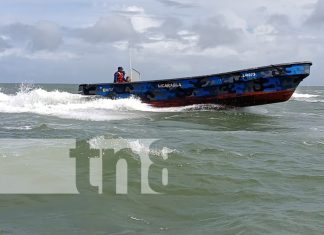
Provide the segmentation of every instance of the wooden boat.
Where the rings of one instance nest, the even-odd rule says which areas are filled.
[[[304,79],[310,75],[311,62],[296,62],[298,63],[279,64],[224,73],[200,76],[162,80],[144,81],[125,83],[83,84],[79,86],[79,90],[80,94],[104,97],[111,99],[124,99],[132,97],[136,97],[146,103],[156,107],[168,107],[185,106],[199,104],[218,104],[222,105],[240,107],[260,105],[282,102],[289,100],[298,86]]]

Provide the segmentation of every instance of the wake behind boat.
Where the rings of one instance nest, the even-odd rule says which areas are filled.
[[[92,84],[83,84],[79,86],[79,90],[80,94],[104,97],[112,99],[123,99],[132,97],[136,97],[146,103],[156,107],[170,107],[185,106],[199,104],[217,104],[238,107],[242,107],[284,102],[290,99],[296,89],[303,80],[310,75],[311,62],[296,62],[298,63],[281,64],[217,74],[208,75],[193,77],[162,80],[116,83]]]

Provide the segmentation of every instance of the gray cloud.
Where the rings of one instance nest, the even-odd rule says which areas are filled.
[[[269,16],[266,22],[268,24],[272,26],[278,31],[279,35],[276,35],[280,37],[285,36],[290,36],[294,35],[296,31],[295,30],[294,26],[291,24],[291,20],[289,17],[289,16],[282,14],[273,14]]]
[[[195,24],[193,27],[193,31],[199,35],[199,40],[198,45],[202,48],[210,48],[221,45],[228,45],[233,44],[239,41],[241,37],[242,33],[242,30],[238,29],[233,29],[228,26],[225,22],[222,16],[215,16],[217,17],[209,18],[206,22]]]
[[[184,8],[189,8],[196,7],[196,6],[192,4],[184,3],[173,0],[157,0],[160,2],[165,5],[169,7]]]
[[[56,24],[49,22],[39,22],[39,23],[35,25],[31,33],[31,39],[30,43],[31,49],[36,51],[41,50],[54,50],[58,48],[61,44],[63,42],[62,35],[59,28]]]
[[[10,46],[4,39],[0,37],[0,52],[4,51],[5,49],[10,48]]]
[[[20,23],[16,23],[8,25],[7,25],[2,28],[1,31],[2,33],[7,35],[11,37],[14,41],[18,41],[19,42],[28,40],[31,36],[31,32],[33,28],[32,26]]]
[[[324,0],[318,0],[314,7],[315,7],[314,10],[310,16],[306,21],[305,23],[308,25],[316,27],[320,26],[324,26]]]
[[[180,41],[181,37],[178,34],[178,32],[184,29],[184,25],[182,21],[179,19],[175,17],[171,17],[164,19],[164,21],[161,25],[161,26],[154,28],[151,29],[151,32],[159,33],[164,35],[166,38],[175,39],[179,39]]]
[[[106,43],[120,41],[124,40],[128,41],[133,42],[138,40],[138,35],[134,29],[130,20],[124,16],[116,15],[110,15],[112,16],[104,17],[100,18],[94,25],[86,28],[78,29],[74,30],[74,35],[81,38],[90,43]]]
[[[290,25],[290,19],[287,15],[281,14],[273,14],[269,16],[269,18],[267,22],[270,24],[280,27],[285,27]]]
[[[5,26],[1,31],[6,34],[11,38],[13,42],[19,42],[17,43],[26,42],[27,48],[33,51],[46,50],[52,51],[57,49],[61,45],[63,41],[61,32],[59,27],[54,23],[46,21],[41,21],[34,25],[29,25],[18,23],[13,24]]]

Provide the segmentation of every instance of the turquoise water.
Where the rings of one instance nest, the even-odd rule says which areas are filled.
[[[134,99],[114,101],[110,100],[91,99],[77,95],[77,85],[41,85],[29,86],[0,84],[0,139],[76,139],[80,140],[99,139],[116,139],[127,140],[154,139],[158,140],[148,149],[155,164],[150,177],[151,187],[163,195],[144,195],[140,193],[139,167],[140,163],[133,153],[141,150],[141,146],[135,146],[120,153],[129,161],[130,182],[127,195],[118,195],[109,191],[101,195],[94,193],[88,193],[77,195],[28,195],[20,194],[10,195],[0,194],[0,234],[250,234],[324,234],[324,87],[301,87],[289,102],[250,108],[225,110],[216,106],[161,109],[152,108]],[[161,168],[167,168],[169,173],[168,186],[161,185]],[[0,147],[0,151],[5,148],[20,149],[33,148],[22,144]],[[44,155],[56,155],[39,147],[38,151],[44,151]],[[7,175],[0,173],[0,182],[6,180]],[[169,155],[167,160],[161,159],[165,154]]]

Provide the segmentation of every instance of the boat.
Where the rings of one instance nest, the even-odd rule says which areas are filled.
[[[288,101],[292,96],[296,89],[303,80],[310,75],[310,69],[313,62],[297,62],[295,63],[290,63],[266,66],[224,73],[200,76],[160,80],[143,81],[119,83],[83,84],[79,85],[79,93],[83,95],[103,97],[111,99],[126,99],[134,96],[143,102],[155,107],[175,107],[202,104],[216,104],[235,107],[243,107],[270,104]]]

